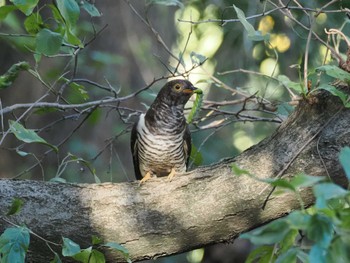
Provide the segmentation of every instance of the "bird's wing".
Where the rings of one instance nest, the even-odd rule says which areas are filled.
[[[184,154],[186,162],[186,171],[188,168],[190,158],[191,150],[191,134],[188,126],[186,124],[186,127],[183,138],[184,138]]]
[[[142,176],[139,167],[138,147],[137,130],[138,120],[133,126],[131,133],[131,149],[133,160],[134,169],[135,173],[135,176],[137,180],[141,180],[142,178]]]

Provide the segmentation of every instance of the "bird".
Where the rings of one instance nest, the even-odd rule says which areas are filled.
[[[152,177],[168,176],[168,180],[172,180],[173,176],[178,173],[183,173],[187,171],[191,150],[191,136],[189,128],[184,115],[184,107],[187,102],[194,93],[201,94],[203,91],[195,87],[190,81],[182,79],[176,79],[168,82],[162,87],[158,94],[146,113],[141,114],[133,126],[131,133],[131,149],[136,180],[140,180],[140,185]]]

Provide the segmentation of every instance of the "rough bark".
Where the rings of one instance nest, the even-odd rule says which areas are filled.
[[[84,247],[90,245],[91,236],[96,235],[107,241],[117,242],[128,248],[132,260],[139,260],[177,253],[214,243],[231,241],[241,233],[285,215],[295,209],[300,208],[294,194],[272,195],[263,211],[261,207],[271,189],[264,184],[245,176],[235,176],[230,168],[232,163],[262,178],[278,176],[292,176],[301,171],[314,176],[326,176],[326,170],[335,181],[345,185],[345,178],[338,161],[338,154],[341,148],[350,144],[350,109],[344,109],[337,98],[323,93],[313,100],[313,104],[304,101],[295,111],[277,130],[273,135],[235,158],[227,159],[213,165],[195,170],[185,175],[179,175],[169,183],[164,177],[148,181],[140,187],[137,182],[129,183],[77,184],[63,184],[35,181],[16,181],[4,180],[0,181],[0,211],[4,213],[14,197],[22,198],[25,203],[19,214],[8,218],[13,223],[24,224],[37,234],[50,241],[59,242],[62,236],[70,238]],[[54,257],[41,240],[33,236],[28,257],[34,262],[47,262]],[[301,192],[305,205],[313,204],[312,192],[306,189]],[[115,262],[123,259],[120,255],[111,251],[105,251],[110,262]],[[0,220],[0,230],[10,226]]]

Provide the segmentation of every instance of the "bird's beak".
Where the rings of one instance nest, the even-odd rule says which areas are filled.
[[[189,88],[183,89],[183,93],[190,94],[196,93],[197,94],[202,94],[202,90],[197,88],[193,86],[192,86]]]

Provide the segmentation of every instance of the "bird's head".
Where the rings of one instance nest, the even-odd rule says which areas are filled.
[[[179,79],[175,80],[172,80],[165,84],[165,85],[160,91],[157,97],[158,101],[159,99],[166,102],[171,105],[177,106],[178,105],[185,105],[191,96],[195,93],[199,94],[203,92],[199,89],[193,86],[193,85],[190,81]]]

